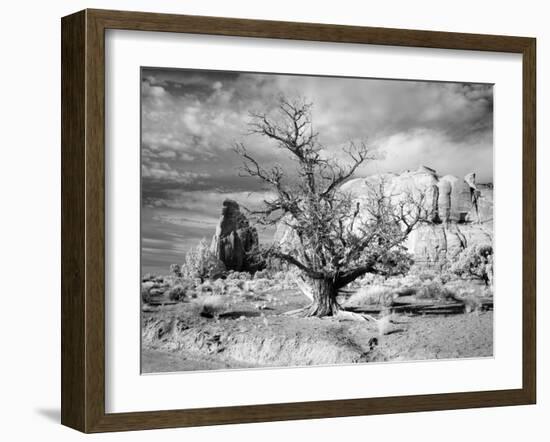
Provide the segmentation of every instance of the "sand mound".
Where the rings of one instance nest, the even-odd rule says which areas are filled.
[[[145,323],[143,329],[143,344],[148,347],[204,356],[214,354],[223,359],[228,359],[253,365],[266,366],[295,366],[340,364],[366,362],[380,358],[369,348],[367,338],[360,344],[348,335],[348,329],[334,321],[321,320],[313,318],[288,318],[270,317],[269,320],[259,317],[241,321],[237,320],[213,321],[201,324],[201,327],[188,327],[184,320],[175,318],[150,320]]]

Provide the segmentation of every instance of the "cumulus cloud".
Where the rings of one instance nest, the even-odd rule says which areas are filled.
[[[159,181],[167,181],[181,184],[188,183],[201,178],[206,178],[210,175],[206,172],[197,172],[176,170],[168,164],[164,162],[153,161],[142,165],[142,179],[146,180],[151,179]]]
[[[166,199],[153,198],[144,200],[145,205],[151,207],[162,207],[183,210],[190,214],[185,219],[197,219],[193,214],[200,215],[202,220],[206,214],[211,219],[217,218],[221,213],[223,200],[230,199],[239,203],[244,209],[253,210],[261,207],[263,201],[272,199],[275,195],[269,191],[260,191],[256,192],[244,191],[225,191],[222,189],[183,191],[176,189],[170,189],[165,192]]]
[[[384,153],[384,146],[396,135],[407,137],[428,131],[442,142],[438,156],[449,157],[445,172],[454,173],[451,154],[457,158],[475,149],[482,149],[489,159],[492,155],[493,93],[492,85],[346,78],[317,77],[176,70],[149,69],[143,74],[142,144],[155,153],[171,149],[183,160],[176,167],[210,170],[220,163],[234,170],[240,160],[231,151],[233,142],[244,139],[253,153],[265,162],[280,161],[285,158],[264,140],[246,135],[250,111],[268,111],[274,106],[277,95],[300,95],[314,103],[314,125],[329,155],[340,156],[342,145],[349,140],[364,140]],[[410,167],[416,166],[421,160],[409,154]],[[479,172],[491,180],[493,171],[486,170]],[[163,90],[152,93],[156,87]],[[185,163],[193,160],[192,166]]]
[[[344,160],[342,147],[350,141],[364,141],[378,154],[379,160],[366,165],[357,172],[363,175],[373,173],[415,168],[422,163],[444,174],[462,175],[474,170],[481,181],[493,181],[493,86],[486,84],[476,84],[259,74],[211,71],[143,68],[142,73],[141,91],[142,101],[142,201],[149,209],[158,211],[163,209],[179,211],[177,217],[150,219],[151,223],[176,226],[193,229],[190,223],[182,219],[205,219],[217,216],[224,197],[251,202],[244,195],[251,191],[264,196],[265,189],[256,180],[238,177],[238,171],[241,161],[232,149],[235,142],[244,141],[251,153],[264,165],[280,164],[292,175],[293,167],[286,154],[262,138],[248,134],[249,112],[272,112],[278,95],[301,96],[313,103],[313,124],[327,156]]]

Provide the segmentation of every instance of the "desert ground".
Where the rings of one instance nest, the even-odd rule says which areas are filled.
[[[142,373],[323,365],[443,359],[491,357],[493,353],[493,301],[491,292],[479,281],[459,279],[442,283],[437,275],[428,273],[379,281],[361,281],[339,295],[339,303],[345,310],[358,314],[351,317],[306,317],[291,313],[309,304],[308,300],[292,281],[288,274],[262,275],[252,276],[236,272],[225,279],[183,282],[172,276],[147,276],[142,283],[142,325]]]

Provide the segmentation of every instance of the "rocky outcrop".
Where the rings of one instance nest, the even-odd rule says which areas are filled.
[[[434,170],[424,165],[413,171],[407,170],[400,173],[389,173],[373,175],[365,178],[359,178],[348,181],[341,187],[342,191],[351,193],[360,201],[366,200],[370,187],[383,182],[385,194],[393,196],[397,199],[408,194],[417,195],[425,192],[425,207],[431,221],[435,223],[453,223],[486,222],[492,219],[493,190],[491,185],[476,185],[475,173],[471,173],[462,178],[450,175],[440,176]]]
[[[493,189],[491,184],[477,184],[475,173],[471,173],[462,178],[451,175],[439,176],[435,170],[422,165],[416,170],[409,170],[396,174],[382,174],[351,180],[342,186],[341,190],[352,193],[359,202],[364,199],[369,186],[383,181],[385,185],[385,192],[398,198],[406,193],[413,194],[425,193],[425,207],[431,222],[420,225],[409,235],[406,245],[418,264],[436,264],[454,256],[467,246],[478,243],[491,243],[493,232]]]
[[[388,173],[372,175],[364,178],[359,178],[353,179],[343,184],[339,190],[350,193],[355,197],[358,202],[366,202],[373,188],[383,187],[384,194],[391,195],[396,203],[398,199],[408,197],[409,195],[416,199],[423,193],[425,207],[430,219],[435,222],[439,222],[439,181],[435,170],[425,166],[421,166],[417,171],[404,171],[400,174],[394,173]]]
[[[405,245],[418,264],[435,265],[455,255],[469,245],[480,243],[491,243],[493,232],[493,184],[477,184],[475,174],[471,173],[462,178],[450,175],[441,176],[434,170],[424,165],[415,170],[407,170],[400,173],[385,173],[351,180],[342,185],[340,189],[353,195],[354,199],[365,207],[369,194],[374,186],[383,184],[384,194],[391,196],[396,201],[409,195],[414,197],[424,193],[424,206],[430,222],[421,224],[412,231]],[[274,240],[280,244],[292,244],[293,233],[287,222],[279,224]],[[361,216],[369,216],[363,210]]]
[[[212,239],[211,248],[212,253],[224,264],[227,270],[242,271],[254,271],[258,269],[257,259],[252,252],[258,249],[258,236],[256,228],[252,227],[246,217],[241,211],[238,203],[227,198],[223,203],[222,214],[216,228],[216,231]]]
[[[492,244],[493,231],[492,226],[492,222],[484,223],[453,223],[431,224],[425,224],[418,227],[411,233],[406,243],[408,250],[414,257],[416,263],[420,265],[436,265],[454,257],[467,246],[475,244]]]

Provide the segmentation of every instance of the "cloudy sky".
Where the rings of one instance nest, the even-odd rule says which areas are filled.
[[[313,124],[328,155],[341,158],[343,146],[350,141],[364,141],[376,152],[379,159],[364,166],[358,171],[357,177],[379,172],[414,169],[423,164],[435,169],[441,174],[453,174],[461,177],[475,170],[479,182],[492,182],[493,130],[493,90],[492,85],[325,77],[148,68],[143,68],[141,73],[142,121],[141,145],[142,163],[142,264],[144,272],[165,272],[170,263],[181,263],[186,250],[204,237],[210,240],[220,213],[222,199],[231,198],[247,206],[254,206],[265,194],[266,190],[255,179],[238,177],[238,171],[241,161],[232,149],[233,143],[242,141],[261,164],[288,163],[287,156],[259,137],[246,135],[250,112],[268,112],[274,108],[278,96],[301,97],[313,103]],[[261,231],[260,240],[268,241],[273,232]]]

